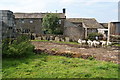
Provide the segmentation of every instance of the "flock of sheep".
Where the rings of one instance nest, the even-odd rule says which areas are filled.
[[[107,45],[111,45],[112,43],[113,42],[102,41],[104,40],[100,41],[95,40],[91,41],[93,40],[83,40],[79,39],[78,42],[79,43],[82,45],[87,44],[88,44],[89,47],[96,47],[100,46],[105,47]]]

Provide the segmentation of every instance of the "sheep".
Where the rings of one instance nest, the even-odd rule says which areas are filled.
[[[100,42],[95,40],[93,42],[94,47],[98,47],[96,46],[100,45]]]
[[[111,45],[113,43],[109,41],[108,40],[107,45]]]
[[[86,44],[86,40],[82,40],[82,44]]]
[[[88,40],[87,43],[89,46],[90,47],[94,46],[93,45],[93,42],[90,40]]]
[[[105,41],[100,41],[103,48],[106,44],[108,43]]]
[[[86,44],[86,40],[82,40],[80,39],[79,38],[78,43],[82,44]]]
[[[79,38],[78,43],[82,44],[81,40],[82,41],[81,39],[80,39]]]

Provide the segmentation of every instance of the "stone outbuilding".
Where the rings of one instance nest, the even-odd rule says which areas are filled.
[[[104,29],[104,27],[97,22],[94,18],[67,18],[65,22],[64,29],[64,35],[69,37],[75,41],[76,41],[80,38],[81,39],[86,39],[90,33],[98,32],[98,29]]]

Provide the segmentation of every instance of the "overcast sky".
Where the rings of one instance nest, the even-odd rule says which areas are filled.
[[[65,8],[66,8],[66,14],[67,18],[97,18],[95,19],[99,22],[103,22],[118,21],[118,1],[120,0],[0,0],[0,10],[10,10],[14,12],[28,12],[26,13],[31,12],[33,13],[38,12],[56,12],[57,9],[57,12],[62,12],[62,9]]]

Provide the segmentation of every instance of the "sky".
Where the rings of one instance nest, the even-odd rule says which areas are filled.
[[[58,13],[62,13],[62,9],[65,8],[66,8],[66,17],[69,18],[95,18],[98,22],[105,23],[118,21],[118,1],[120,0],[0,0],[0,10],[10,10],[14,12],[14,13],[17,12],[36,13],[35,12],[39,13],[42,12],[42,13],[49,12],[54,12],[54,14],[57,10]]]

